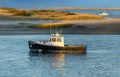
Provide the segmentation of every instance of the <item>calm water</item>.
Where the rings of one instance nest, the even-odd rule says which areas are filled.
[[[67,11],[77,13],[81,13],[92,14],[96,14],[96,15],[100,14],[105,10],[60,10],[63,11]],[[106,17],[119,18],[120,18],[120,10],[106,10],[107,14],[108,13],[110,14]]]
[[[59,54],[43,54],[35,55],[31,55],[30,56],[27,42],[28,40],[32,40],[36,41],[40,39],[43,40],[47,39],[50,36],[46,35],[2,35],[0,37],[0,77],[120,77],[120,35],[65,35],[66,39],[65,38],[67,44],[84,44],[88,46],[88,50],[86,55],[64,54],[63,53]]]

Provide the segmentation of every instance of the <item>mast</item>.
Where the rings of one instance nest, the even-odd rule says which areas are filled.
[[[60,28],[60,34],[62,34],[62,30]]]
[[[50,24],[50,35],[51,33],[51,14],[50,17],[50,22],[49,20]]]

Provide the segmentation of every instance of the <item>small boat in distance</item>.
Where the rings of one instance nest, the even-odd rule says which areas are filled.
[[[70,53],[68,52],[73,53],[77,53],[82,54],[86,53],[86,46],[82,45],[64,45],[64,37],[58,32],[54,33],[56,34],[51,34],[50,37],[51,38],[47,41],[37,41],[39,42],[28,41],[29,45],[30,52],[37,52],[37,53],[41,51],[42,52],[49,52],[54,53],[52,52],[56,53],[61,52],[66,53]]]
[[[98,15],[103,16],[108,16],[109,14],[108,13],[104,11],[105,12],[103,12],[100,14]]]

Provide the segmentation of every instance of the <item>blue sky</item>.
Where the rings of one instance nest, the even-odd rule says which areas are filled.
[[[98,8],[113,7],[120,8],[120,0],[0,0],[0,7],[4,7],[19,8],[45,8],[60,7],[85,7]]]

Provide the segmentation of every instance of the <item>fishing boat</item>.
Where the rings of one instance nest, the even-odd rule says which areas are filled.
[[[61,31],[58,32],[57,30],[56,32],[52,34],[51,31],[51,20],[50,22],[50,38],[46,41],[38,41],[36,42],[32,41],[28,41],[30,52],[36,52],[34,53],[38,52],[36,53],[41,52],[47,53],[45,52],[58,53],[60,52],[65,53],[70,53],[68,52],[73,53],[82,53],[80,54],[86,53],[86,50],[87,46],[83,45],[65,45],[64,42],[64,37],[61,33]]]
[[[103,16],[108,16],[109,14],[108,13],[104,11],[105,12],[103,12],[100,14],[98,15]]]
[[[31,52],[41,52],[39,51],[44,52],[56,52],[54,53],[61,52],[67,52],[65,53],[70,52],[75,53],[73,52],[78,53],[86,53],[86,46],[84,45],[64,45],[64,39],[63,35],[59,34],[61,33],[55,32],[57,33],[53,34],[50,35],[50,39],[47,41],[37,41],[39,42],[28,41],[29,45],[29,48]]]

